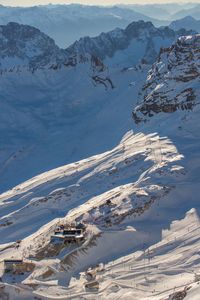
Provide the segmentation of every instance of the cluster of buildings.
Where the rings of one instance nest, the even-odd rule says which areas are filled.
[[[90,268],[85,272],[84,276],[86,280],[85,284],[84,282],[84,287],[86,292],[98,292],[99,290],[99,283],[101,280],[101,276],[104,272],[105,271],[103,263],[98,265]]]
[[[57,244],[64,243],[62,244],[78,243],[82,242],[85,240],[86,228],[84,224],[80,223],[79,223],[75,225],[59,225],[54,232],[54,233],[51,237],[51,243],[56,244]],[[11,259],[6,259],[2,262],[3,264],[3,268],[5,273],[22,274],[26,272],[32,272],[35,267],[35,265],[30,261],[25,261],[22,259],[17,259],[13,258]]]

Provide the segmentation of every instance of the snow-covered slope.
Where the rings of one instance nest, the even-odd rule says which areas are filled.
[[[14,280],[19,280],[29,286],[37,283],[43,288],[35,290],[37,294],[53,295],[51,282],[44,283],[42,278],[46,272],[46,268],[54,269],[53,282],[57,284],[56,293],[62,294],[64,285],[75,275],[92,265],[110,260],[129,253],[155,241],[159,240],[160,234],[163,224],[169,224],[170,220],[167,215],[158,213],[160,205],[169,206],[167,199],[174,189],[173,182],[177,177],[179,181],[184,175],[184,171],[179,162],[182,157],[172,143],[167,138],[161,138],[155,134],[146,135],[129,132],[117,147],[110,151],[46,173],[32,179],[1,195],[1,214],[0,227],[2,239],[2,243],[10,243],[1,245],[0,259],[8,258],[11,256],[19,258],[23,255],[27,260],[30,256],[36,267],[33,275],[27,274],[21,280],[16,276]],[[85,222],[87,235],[85,242],[77,248],[72,246],[59,249],[54,252],[50,243],[50,237],[59,223],[66,224],[76,222]],[[10,277],[5,274],[2,280],[9,283]],[[15,246],[15,240],[22,240],[19,248]],[[149,221],[155,219],[150,232],[149,228]],[[45,291],[45,285],[49,286],[49,292]],[[119,238],[123,243],[118,244]],[[163,220],[162,227],[159,221]],[[34,259],[40,259],[39,263]],[[117,246],[112,248],[113,243]]]
[[[80,54],[60,50],[53,41],[39,31],[31,27],[13,23],[3,26],[2,40],[0,52],[0,61],[2,69],[0,91],[1,99],[0,122],[0,141],[2,146],[0,150],[0,169],[1,191],[8,189],[38,174],[73,161],[79,160],[110,149],[117,145],[125,133],[132,128],[131,109],[133,104],[137,99],[138,92],[144,82],[149,65],[144,64],[144,50],[147,61],[151,61],[160,47],[168,46],[173,42],[176,35],[172,30],[164,29],[160,31],[153,27],[151,23],[132,23],[128,31],[134,36],[134,28],[139,27],[139,36],[128,46],[103,62],[90,53]],[[118,36],[113,33],[112,38],[113,43],[118,44]],[[140,50],[144,45],[149,45],[148,49]],[[4,45],[3,40],[8,38],[9,42]],[[31,44],[32,54],[29,50]]]
[[[74,208],[83,203],[83,207],[75,211],[82,219],[85,209],[90,215],[91,220],[97,215],[96,219],[96,223],[104,227],[107,218],[114,224],[119,222],[124,219],[127,215],[142,213],[143,207],[146,201],[149,202],[152,193],[152,205],[155,200],[153,195],[156,193],[161,194],[168,194],[168,187],[156,186],[149,183],[149,187],[143,191],[139,188],[155,173],[161,181],[162,173],[160,169],[165,169],[165,173],[173,177],[173,173],[183,173],[182,167],[173,168],[168,166],[181,158],[174,146],[166,139],[160,139],[157,135],[153,134],[147,135],[139,134],[134,136],[131,132],[126,135],[118,146],[112,150],[102,154],[48,172],[33,178],[28,181],[1,195],[1,214],[2,243],[4,238],[4,242],[11,242],[13,238],[20,239],[43,224],[52,219],[56,216],[60,217],[66,214],[69,209]],[[100,213],[97,208],[104,204],[107,199],[113,199],[113,208],[110,213],[104,216],[104,212]],[[141,199],[138,204],[131,202],[135,201],[134,194]],[[97,206],[96,210],[93,210],[94,202]],[[137,209],[137,205],[141,206],[141,212]],[[167,153],[161,158],[161,152]],[[97,195],[97,199],[88,200]],[[20,222],[19,233],[18,232],[18,222]],[[84,206],[86,201],[88,201],[88,206]],[[50,193],[58,188],[57,192]],[[10,226],[6,227],[8,222]],[[127,200],[123,200],[124,196]]]
[[[134,111],[133,131],[129,131],[115,148],[101,154],[49,171],[31,179],[1,195],[1,210],[0,229],[1,235],[0,258],[21,258],[34,265],[34,271],[17,274],[2,273],[2,285],[1,290],[3,297],[10,295],[10,299],[71,299],[97,299],[110,299],[191,300],[197,300],[199,295],[200,268],[199,259],[199,221],[200,207],[199,202],[200,184],[199,180],[200,170],[199,149],[200,145],[199,104],[199,64],[200,36],[180,37],[176,43],[169,48],[161,50],[160,55],[150,71],[146,83],[141,92],[140,103]],[[50,242],[50,238],[59,224],[71,224],[77,222],[85,223],[86,230],[84,243],[55,246]],[[120,105],[121,118],[117,120],[123,124],[124,113]],[[134,67],[135,77],[140,74]],[[118,128],[115,122],[112,133]],[[132,96],[136,97],[133,91]],[[123,78],[119,76],[119,81]]]
[[[199,264],[199,251],[200,241],[199,236],[200,224],[198,215],[195,209],[191,209],[183,219],[172,222],[169,229],[163,230],[160,242],[147,248],[145,247],[139,251],[112,261],[100,268],[94,268],[93,271],[100,283],[99,296],[103,299],[149,299],[153,300],[164,299],[168,300],[175,299],[199,300],[199,277],[200,273]],[[86,281],[86,273],[82,272],[80,279],[72,282],[70,291],[72,295],[82,295],[87,299],[92,299],[92,297],[85,295],[82,287]],[[55,293],[53,289],[50,290]]]

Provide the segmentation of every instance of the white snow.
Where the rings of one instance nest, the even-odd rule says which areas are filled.
[[[49,166],[49,170],[34,177],[1,194],[0,227],[1,240],[0,251],[0,260],[11,258],[23,258],[25,262],[32,262],[35,266],[34,271],[21,274],[6,273],[1,265],[1,295],[12,300],[17,299],[96,299],[173,300],[180,293],[188,300],[198,299],[200,275],[200,266],[199,177],[200,173],[199,144],[199,96],[197,92],[194,110],[178,110],[174,113],[156,114],[151,118],[147,116],[146,123],[138,125],[132,124],[131,113],[133,103],[137,101],[137,95],[148,69],[144,66],[129,68],[122,71],[117,69],[106,70],[98,76],[110,75],[117,88],[93,86],[91,80],[91,66],[88,61],[73,68],[61,68],[57,73],[52,70],[39,70],[33,75],[24,70],[16,78],[16,73],[3,74],[1,87],[3,119],[1,130],[8,139],[1,151],[3,183],[10,177],[23,177],[27,169],[34,170],[35,163],[42,163],[41,171]],[[185,82],[177,84],[173,76],[166,77],[166,62],[170,57],[165,56],[157,73],[155,64],[148,80],[154,80],[153,87],[148,89],[147,99],[151,99],[152,89],[159,93],[164,92],[168,101],[185,87]],[[67,224],[81,221],[86,227],[85,240],[79,244],[53,245],[49,240],[59,224]],[[175,65],[170,74],[175,76],[184,75],[191,66],[182,60],[180,64]],[[90,277],[99,284],[98,293],[84,288]],[[54,156],[59,157],[60,161],[77,161],[53,169],[56,160],[49,164]],[[9,137],[14,135],[17,120],[19,124],[19,137],[10,146]],[[188,85],[198,92],[199,86],[195,77]],[[22,141],[26,140],[25,126],[33,135],[26,145]],[[195,42],[195,38],[183,39],[187,47]],[[5,135],[4,121],[7,117],[9,129]],[[29,97],[30,86],[35,93],[34,98]],[[19,97],[17,93],[19,84],[22,92]],[[135,82],[135,88],[129,86],[131,82]],[[199,58],[195,55],[195,62],[199,63]],[[54,92],[56,97],[51,97]]]

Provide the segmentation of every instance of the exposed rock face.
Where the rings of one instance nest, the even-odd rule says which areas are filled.
[[[118,50],[130,49],[125,53],[125,57],[133,56],[132,53],[136,51],[135,48],[144,48],[141,54],[139,49],[135,60],[137,64],[139,59],[145,63],[151,63],[157,56],[161,45],[170,45],[181,32],[177,33],[167,27],[159,29],[155,28],[151,22],[140,21],[131,23],[125,30],[117,29],[107,33],[103,33],[99,36],[95,38],[84,37],[65,50],[58,47],[52,39],[37,29],[31,26],[23,25],[13,22],[0,26],[0,73],[11,72],[19,72],[23,69],[27,69],[33,72],[37,69],[47,68],[56,70],[62,67],[74,67],[80,63],[90,63],[92,71],[94,69],[99,72],[104,71],[105,67],[103,62],[104,58],[113,56]]]
[[[152,116],[156,113],[164,112],[165,113],[172,113],[178,110],[191,110],[196,104],[197,89],[199,89],[200,67],[200,35],[193,35],[195,36],[180,37],[175,44],[168,48],[161,49],[157,62],[153,65],[148,75],[147,81],[143,88],[141,105],[137,106],[133,113],[133,117],[136,123],[147,120],[147,118]]]
[[[70,55],[64,50],[59,48],[52,39],[42,32],[34,27],[26,25],[22,25],[14,22],[12,22],[5,25],[0,26],[0,71],[2,75],[5,72],[18,72],[25,68],[33,72],[37,69],[41,69],[46,68],[57,70],[63,66],[68,67],[73,67],[80,63],[90,63],[92,70],[103,71],[105,68],[101,60],[93,55],[86,54],[85,56],[74,53]]]
[[[116,52],[122,50],[127,49],[133,41],[136,44],[143,41],[145,50],[143,59],[148,63],[153,63],[155,60],[158,54],[157,50],[156,39],[161,39],[165,40],[165,45],[167,38],[170,45],[179,35],[185,34],[191,34],[191,31],[187,32],[183,30],[176,32],[171,29],[167,27],[159,28],[155,28],[151,22],[137,21],[139,22],[133,22],[127,26],[125,30],[118,28],[114,30],[107,33],[103,33],[98,36],[93,38],[87,37],[82,38],[66,49],[68,54],[76,53],[84,55],[88,53],[98,57],[103,60],[107,57],[113,57]]]
[[[4,26],[0,26],[0,63],[1,69],[16,67],[20,65],[28,66],[30,68],[44,67],[45,66],[63,62],[66,58],[65,52],[58,47],[52,39],[43,33],[39,30],[31,26],[21,25],[17,23],[12,22]]]

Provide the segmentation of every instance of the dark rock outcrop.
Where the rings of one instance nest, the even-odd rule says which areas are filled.
[[[163,112],[164,113],[172,113],[178,110],[191,110],[196,105],[197,89],[200,77],[200,35],[183,37],[179,38],[175,44],[170,47],[165,49],[161,49],[160,54],[156,62],[152,67],[148,75],[147,81],[143,88],[141,103],[133,112],[133,117],[136,123],[143,121],[146,121],[155,114]]]

